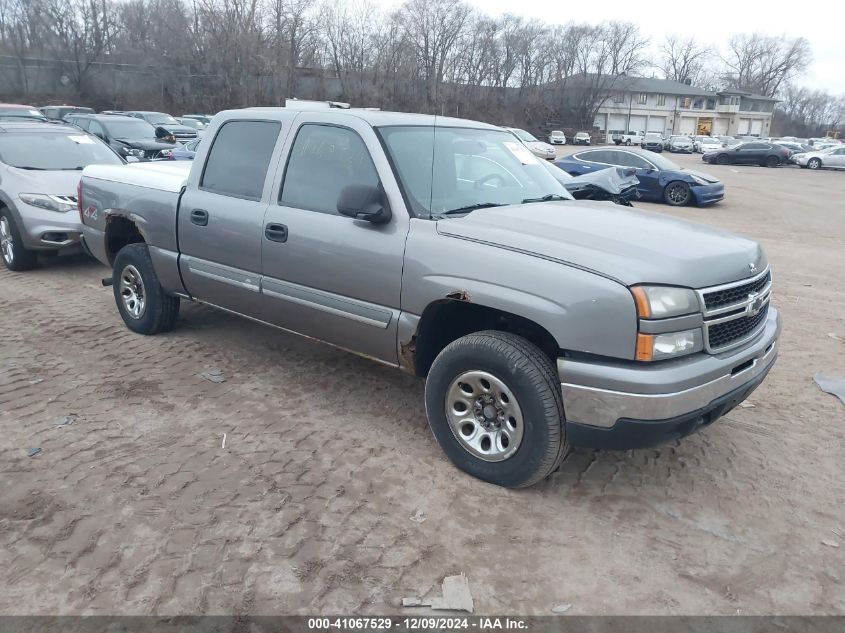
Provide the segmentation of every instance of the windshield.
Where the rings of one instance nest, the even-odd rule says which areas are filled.
[[[553,135],[558,136],[562,136],[564,132],[555,130],[550,133]]]
[[[169,115],[161,113],[152,113],[144,115],[145,120],[154,125],[178,125],[179,123],[176,119]]]
[[[155,128],[145,121],[138,119],[127,119],[123,120],[110,120],[106,122],[102,122],[108,133],[111,138],[120,139],[140,139],[155,138]]]
[[[654,152],[648,152],[647,154],[643,152],[643,156],[648,156],[648,161],[652,163],[660,170],[680,170],[683,168],[661,154]]]
[[[546,196],[570,198],[563,186],[533,154],[507,131],[425,126],[394,126],[378,128],[409,205],[417,217],[437,218],[460,209],[471,210],[480,206],[494,206],[520,204],[527,200],[539,200]]]
[[[72,134],[41,132],[14,133],[10,132],[0,135],[0,161],[13,167],[43,170],[77,170],[91,164],[122,164],[122,160],[106,145],[98,139],[86,134]]]
[[[518,138],[524,142],[537,142],[536,138],[525,130],[517,129],[513,128],[512,131]]]
[[[646,139],[655,140],[660,140],[662,139],[662,135],[658,133],[647,133],[645,136]]]

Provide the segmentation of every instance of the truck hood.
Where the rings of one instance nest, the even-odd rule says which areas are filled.
[[[84,177],[146,187],[174,193],[179,193],[186,183],[191,169],[192,163],[188,161],[163,161],[159,162],[142,162],[117,166],[95,165],[86,167],[82,173]]]
[[[719,230],[657,213],[628,208],[605,202],[571,201],[527,204],[477,210],[461,218],[446,218],[437,221],[437,230],[441,235],[481,242],[582,268],[628,285],[650,283],[702,288],[743,279],[752,275],[751,264],[760,272],[767,266],[765,254],[756,242]]]

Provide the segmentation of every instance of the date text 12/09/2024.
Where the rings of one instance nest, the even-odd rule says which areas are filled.
[[[482,617],[411,617],[401,618],[379,617],[341,617],[331,618],[323,617],[321,618],[309,618],[307,622],[307,629],[316,631],[349,630],[367,631],[372,630],[389,630],[393,629],[410,630],[525,630],[529,627],[524,619],[516,618]]]

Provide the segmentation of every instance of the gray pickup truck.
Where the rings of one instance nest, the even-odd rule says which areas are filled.
[[[446,454],[461,469],[484,480],[509,487],[529,486],[551,473],[574,446],[622,449],[651,446],[678,438],[707,425],[742,401],[764,378],[776,360],[779,326],[777,311],[770,306],[771,276],[763,249],[753,241],[670,217],[602,202],[575,201],[539,161],[507,131],[477,122],[420,115],[348,110],[295,111],[269,108],[221,112],[213,119],[193,163],[92,166],[84,170],[78,197],[84,244],[93,255],[113,269],[111,281],[118,310],[129,329],[145,335],[172,329],[182,300],[202,302],[357,353],[426,378],[425,405],[431,429]]]

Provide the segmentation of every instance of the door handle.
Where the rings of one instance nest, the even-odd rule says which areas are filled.
[[[209,216],[208,212],[203,209],[193,209],[190,214],[190,219],[193,224],[200,226],[205,226],[208,224]]]
[[[276,223],[270,223],[265,226],[265,237],[269,240],[277,242],[287,242],[288,230],[285,225]]]

